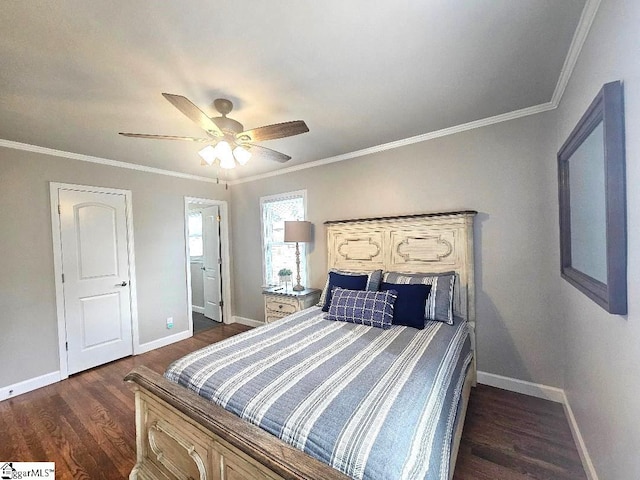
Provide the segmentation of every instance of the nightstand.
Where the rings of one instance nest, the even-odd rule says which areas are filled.
[[[285,316],[310,307],[317,304],[321,294],[321,290],[312,288],[308,288],[301,291],[296,291],[270,288],[263,290],[264,303],[265,323],[270,323]]]

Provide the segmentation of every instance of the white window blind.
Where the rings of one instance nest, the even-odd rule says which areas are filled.
[[[262,242],[264,257],[264,285],[277,285],[279,281],[278,272],[284,268],[291,269],[293,284],[296,280],[296,270],[295,243],[284,243],[284,222],[290,220],[305,220],[305,205],[306,191],[301,191],[261,198],[262,225],[263,229]],[[306,284],[307,277],[306,258],[306,249],[304,243],[300,243],[300,274],[302,284]]]

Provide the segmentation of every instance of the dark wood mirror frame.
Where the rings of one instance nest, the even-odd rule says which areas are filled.
[[[559,151],[557,156],[558,162],[560,225],[561,276],[610,313],[623,315],[627,313],[627,271],[626,206],[624,115],[622,82],[618,81],[605,84]],[[580,206],[570,204],[571,181],[570,166],[573,155],[599,125],[603,127],[603,141],[604,149],[602,163],[604,170],[604,202],[606,225],[599,227],[606,231],[606,260],[606,275],[606,284],[572,265],[572,247],[571,212]]]

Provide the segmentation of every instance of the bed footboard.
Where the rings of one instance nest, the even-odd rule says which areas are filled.
[[[171,382],[143,365],[131,371],[124,379],[132,384],[135,392],[137,459],[129,478],[133,480],[197,479],[202,480],[348,480],[347,476],[283,442],[279,439],[214,404],[207,401],[191,391]],[[450,478],[453,477],[470,391],[474,378],[470,373],[465,382],[461,398],[460,418],[453,436],[450,464]]]
[[[286,479],[303,480],[346,480],[348,477],[232,414],[221,407],[206,401],[193,392],[169,381],[146,367],[140,366],[129,373],[124,379],[134,385],[136,409],[136,427],[137,459],[129,479],[154,479],[245,480],[256,479],[273,480]]]

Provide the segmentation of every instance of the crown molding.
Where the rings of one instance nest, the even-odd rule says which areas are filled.
[[[478,128],[519,118],[544,112],[557,107],[550,102],[494,116],[439,130],[367,148],[294,166],[265,173],[235,180],[229,181],[229,185],[235,185],[280,175],[291,173],[297,171],[329,164],[376,153],[405,146]]]
[[[601,0],[586,0],[582,13],[575,31],[557,83],[551,101],[555,108],[558,106],[570,79],[595,17],[599,7]]]
[[[585,4],[551,99],[549,102],[451,127],[355,151],[265,173],[225,182],[229,185],[235,185],[286,174],[368,155],[454,134],[552,110],[558,107],[570,79],[599,7],[601,0],[586,0]],[[122,168],[210,183],[221,183],[218,179],[190,174],[86,155],[0,139],[0,147],[10,148]]]
[[[54,156],[104,165],[162,175],[175,177],[185,179],[213,183],[221,183],[217,179],[189,174],[126,162],[103,158],[59,150],[28,144],[2,139],[0,139],[0,147],[2,147]]]
[[[340,155],[266,173],[230,181],[228,185],[235,185],[262,179],[337,162],[371,154],[461,132],[544,112],[558,107],[570,78],[572,74],[599,7],[601,0],[586,0],[585,5],[582,12],[550,102],[452,127],[447,128],[397,141],[376,146]]]

